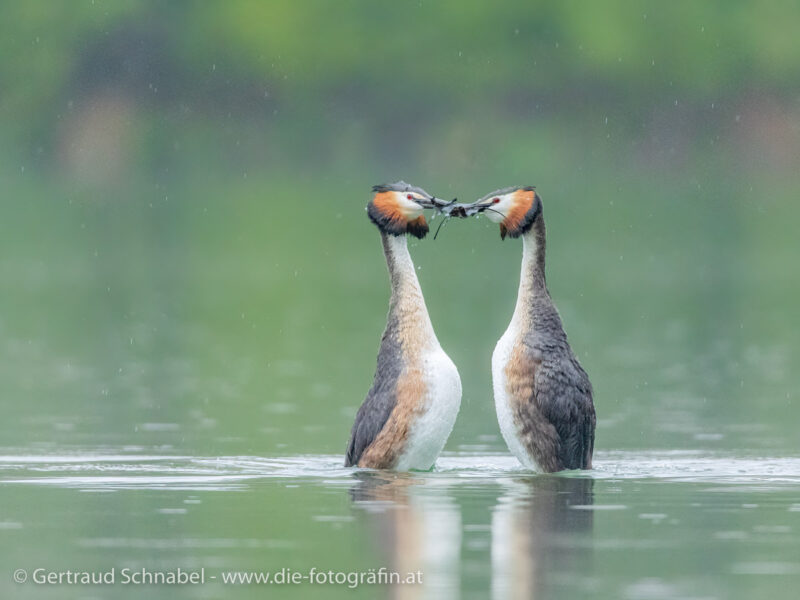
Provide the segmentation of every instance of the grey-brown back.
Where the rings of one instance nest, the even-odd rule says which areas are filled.
[[[523,336],[524,351],[536,365],[533,380],[530,411],[534,409],[555,428],[558,438],[554,470],[591,468],[596,420],[593,398],[593,390],[588,376],[571,349],[559,315],[547,291],[531,302],[529,323],[533,326]]]
[[[398,331],[399,326],[397,317],[390,313],[386,329],[383,334],[377,360],[377,366],[373,383],[363,403],[359,409],[352,429],[346,453],[345,466],[356,466],[366,448],[371,445],[386,423],[397,402],[396,389],[403,367],[403,356]]]

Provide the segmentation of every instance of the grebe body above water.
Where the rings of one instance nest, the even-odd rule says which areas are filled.
[[[591,469],[596,420],[592,386],[586,373],[571,349],[558,312],[547,289],[545,275],[545,226],[541,199],[532,186],[499,189],[470,205],[463,205],[458,210],[464,216],[485,212],[490,219],[500,225],[501,237],[522,238],[523,254],[520,281],[516,306],[509,326],[496,345],[492,358],[493,389],[498,420],[502,434],[510,451],[527,467],[536,471],[553,472],[568,469]]]
[[[420,188],[399,182],[373,187],[375,195],[367,208],[369,218],[379,229],[391,283],[391,298],[386,328],[382,337],[373,384],[356,416],[346,454],[345,465],[379,469],[412,470],[426,470],[432,467],[451,432],[460,407],[461,395],[461,381],[456,367],[441,347],[434,332],[407,243],[407,234],[422,238],[429,232],[422,209],[436,207],[435,198]]]

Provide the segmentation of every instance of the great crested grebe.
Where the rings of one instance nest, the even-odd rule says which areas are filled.
[[[427,310],[415,269],[407,247],[406,233],[422,239],[429,231],[422,209],[437,207],[443,203],[420,188],[398,182],[373,187],[375,195],[367,207],[368,217],[379,228],[391,282],[391,296],[387,324],[381,340],[373,384],[356,416],[346,454],[345,465],[381,469],[410,470],[427,470],[432,467],[451,432],[460,406],[462,389],[458,371],[437,340]]]
[[[455,214],[462,217],[485,212],[492,221],[500,224],[501,239],[523,237],[523,255],[517,303],[509,326],[497,344],[492,357],[493,388],[497,415],[502,434],[510,450],[524,466],[537,471],[552,472],[568,469],[591,469],[596,418],[589,378],[570,348],[560,317],[547,289],[545,275],[545,226],[541,199],[532,186],[498,189],[470,205],[460,205]]]

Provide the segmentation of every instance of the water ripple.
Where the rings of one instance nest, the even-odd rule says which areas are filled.
[[[7,453],[0,457],[0,485],[45,485],[89,491],[108,491],[129,489],[214,490],[236,491],[245,489],[262,481],[280,479],[322,485],[349,485],[359,470],[342,467],[342,457],[338,455],[306,455],[279,457],[234,456],[206,457],[87,452],[38,455]],[[615,451],[597,453],[594,471],[563,473],[559,477],[586,477],[609,480],[643,480],[709,483],[735,487],[800,484],[800,458],[716,455],[694,451],[632,452]],[[484,484],[533,476],[508,454],[475,454],[460,452],[443,455],[431,473],[392,474],[393,477],[409,477],[430,486]]]

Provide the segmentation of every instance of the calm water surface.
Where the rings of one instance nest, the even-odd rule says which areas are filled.
[[[396,474],[344,469],[339,456],[314,455],[267,458],[251,456],[192,457],[160,453],[140,447],[31,454],[8,448],[0,459],[0,532],[4,573],[0,586],[4,598],[105,598],[145,596],[152,598],[228,598],[232,597],[567,598],[587,596],[630,599],[790,597],[800,580],[800,458],[699,452],[599,452],[593,472],[536,477],[523,471],[508,454],[451,451],[441,458],[432,473]],[[228,571],[276,571],[283,568],[307,572],[312,565],[321,570],[350,571],[384,567],[401,572],[422,571],[423,585],[365,586],[354,589],[338,585],[227,585],[209,578]],[[39,566],[51,570],[165,570],[206,568],[205,585],[163,586],[60,586],[13,583],[12,571],[21,567],[30,573]]]
[[[573,347],[593,380],[598,417],[596,469],[591,473],[535,477],[518,469],[498,433],[488,359],[513,310],[521,260],[518,241],[499,242],[496,226],[480,221],[449,224],[440,237],[410,244],[438,338],[461,372],[464,394],[458,421],[435,472],[400,475],[346,470],[340,464],[354,415],[371,382],[390,294],[378,235],[363,214],[369,182],[331,176],[342,202],[314,199],[314,219],[298,218],[297,204],[272,201],[296,196],[297,180],[221,181],[205,190],[187,182],[155,195],[151,187],[124,187],[93,205],[65,186],[30,184],[19,175],[0,233],[0,397],[4,400],[0,439],[0,598],[478,598],[794,598],[800,585],[800,470],[798,424],[799,294],[796,193],[740,180],[683,172],[654,183],[596,167],[590,176],[554,175],[541,182],[548,222],[548,282]],[[198,587],[44,586],[13,583],[13,570],[51,570],[206,569],[208,575],[251,570],[423,571],[422,586],[224,586],[217,580]],[[458,183],[464,199],[485,191],[482,177]]]

